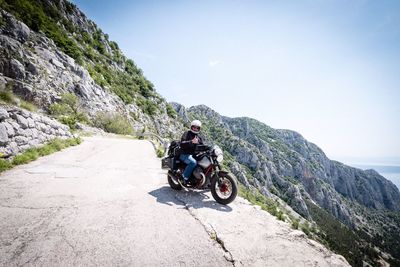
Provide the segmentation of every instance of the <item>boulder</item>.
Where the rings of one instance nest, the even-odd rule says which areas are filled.
[[[17,138],[16,136],[14,140],[17,144],[17,145],[21,147],[22,146],[28,143],[29,140],[27,140],[29,139],[23,136],[17,136]]]
[[[22,128],[23,129],[25,129],[29,127],[29,124],[27,119],[20,115],[16,114],[17,121],[18,123]]]
[[[31,101],[33,101],[35,97],[35,95],[34,90],[32,86],[25,83],[20,82],[16,82],[14,85],[13,90],[14,93],[19,96],[26,100]]]
[[[8,137],[12,137],[16,134],[15,133],[13,126],[10,123],[6,122],[3,123],[7,130]]]
[[[8,112],[4,109],[0,107],[0,121],[2,121],[8,118],[9,118],[9,116]]]
[[[4,12],[3,14],[6,21],[6,26],[4,30],[4,33],[21,42],[22,43],[26,42],[29,38],[30,34],[30,30],[28,26],[22,22],[15,19],[15,18],[8,14]]]
[[[64,64],[60,62],[57,58],[54,57],[50,59],[50,62],[58,68],[65,69],[64,65],[62,65]]]
[[[38,67],[37,69],[36,65],[31,62],[28,62],[26,66],[26,70],[30,72],[31,74],[36,76],[37,75],[39,74]]]
[[[12,58],[8,63],[7,67],[9,68],[4,69],[4,74],[9,77],[15,79],[19,80],[23,80],[25,77],[25,69],[23,65],[16,59]]]
[[[5,127],[4,123],[0,123],[0,146],[1,144],[3,146],[7,144],[9,140],[6,125]]]
[[[35,126],[35,121],[31,118],[29,118],[27,119],[29,128],[34,128]]]

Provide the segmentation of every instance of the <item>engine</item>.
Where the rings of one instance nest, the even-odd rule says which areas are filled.
[[[199,186],[203,186],[205,184],[206,178],[202,168],[199,166],[198,166],[194,169],[193,173],[194,177],[198,180],[199,184]]]

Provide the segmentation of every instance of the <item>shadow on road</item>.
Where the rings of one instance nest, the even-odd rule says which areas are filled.
[[[210,198],[205,192],[207,192],[210,190],[198,191],[190,191],[192,190],[187,191],[183,190],[179,191],[174,190],[168,186],[164,186],[160,188],[149,192],[150,195],[156,198],[157,202],[172,206],[173,204],[182,206],[186,205],[195,209],[204,208],[208,208],[220,211],[227,212],[233,211],[231,207],[217,203],[214,199]]]

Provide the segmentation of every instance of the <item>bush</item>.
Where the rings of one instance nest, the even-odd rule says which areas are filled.
[[[106,131],[107,132],[119,134],[123,134],[125,135],[134,133],[131,125],[127,119],[121,115],[117,114],[113,114],[113,115],[105,113],[98,113],[94,121],[94,126],[98,127]]]
[[[76,129],[77,122],[88,123],[90,122],[86,114],[80,111],[80,103],[78,98],[75,94],[67,93],[62,95],[60,103],[55,103],[49,106],[49,113],[58,119],[61,123],[68,125],[72,129]]]
[[[156,151],[157,157],[162,158],[163,157],[165,153],[163,148],[159,147]]]
[[[142,109],[144,113],[149,115],[151,116],[155,115],[158,109],[156,104],[152,101],[148,99],[144,99],[143,97],[137,99],[137,105]]]
[[[172,118],[176,118],[177,114],[177,113],[173,107],[169,104],[167,104],[166,107],[167,112],[168,116]]]

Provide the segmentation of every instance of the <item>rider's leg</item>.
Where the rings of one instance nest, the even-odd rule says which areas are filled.
[[[183,174],[185,180],[188,180],[197,164],[197,162],[193,157],[192,155],[188,154],[182,154],[180,157],[181,160],[187,165]]]

